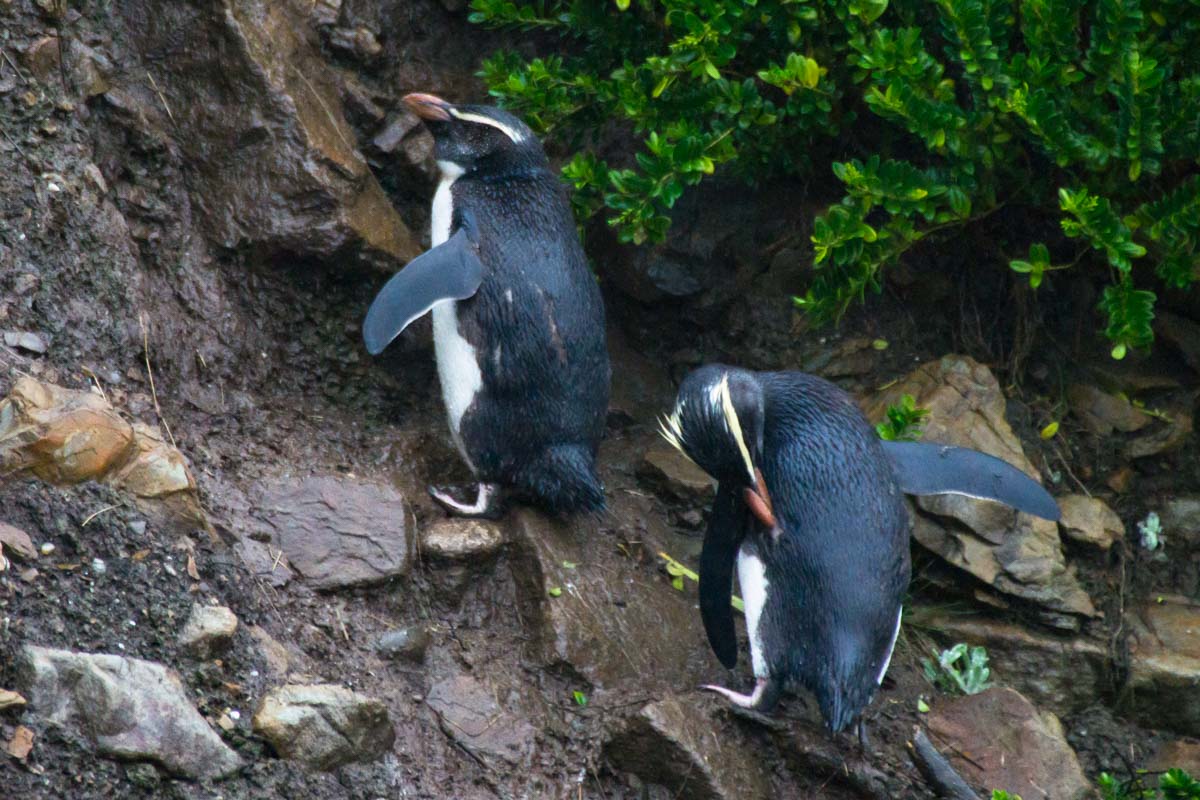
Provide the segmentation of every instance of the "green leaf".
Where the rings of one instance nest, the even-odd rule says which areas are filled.
[[[924,699],[919,697],[917,703],[917,709],[919,713],[929,713],[930,707]]]
[[[573,697],[575,704],[582,707],[588,705],[588,699],[585,693],[576,689],[573,693]]]
[[[550,597],[556,598],[562,595],[563,591],[561,587],[556,586],[548,589],[548,593]]]

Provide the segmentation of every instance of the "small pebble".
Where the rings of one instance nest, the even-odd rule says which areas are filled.
[[[98,575],[102,575],[106,573],[107,569],[106,563],[101,558],[92,558],[91,567],[93,572]]]
[[[145,534],[147,527],[147,522],[144,520],[137,520],[129,523],[129,528],[135,535],[140,536]]]
[[[42,555],[49,555],[53,553],[56,548],[54,544],[49,542],[41,544],[40,551]]]

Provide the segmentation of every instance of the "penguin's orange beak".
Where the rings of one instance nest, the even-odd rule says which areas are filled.
[[[773,511],[772,503],[761,469],[755,469],[756,486],[744,488],[744,500],[754,516],[769,530],[774,531],[777,526],[777,521]]]
[[[420,93],[410,93],[402,98],[403,103],[415,114],[422,119],[433,121],[448,121],[452,118],[449,109],[451,104],[433,95]]]

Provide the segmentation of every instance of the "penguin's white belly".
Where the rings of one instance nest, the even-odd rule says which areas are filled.
[[[474,472],[475,467],[463,443],[460,432],[463,416],[474,400],[482,385],[482,376],[475,349],[462,335],[459,329],[455,300],[448,300],[434,306],[432,310],[435,353],[441,387],[452,436],[461,455]],[[448,240],[453,219],[453,200],[451,188],[456,178],[462,174],[462,170],[450,162],[439,162],[442,178],[434,196],[431,212],[431,243],[434,248]]]
[[[738,579],[743,602],[751,650],[751,662],[755,678],[769,677],[762,642],[760,623],[769,585],[762,561],[754,554],[743,548],[739,550],[737,559]]]
[[[476,350],[461,334],[458,327],[456,302],[451,300],[436,305],[432,311],[436,362],[450,428],[456,445],[469,466],[474,470],[474,465],[462,441],[460,431],[463,416],[474,400],[482,385],[482,377],[476,354]]]

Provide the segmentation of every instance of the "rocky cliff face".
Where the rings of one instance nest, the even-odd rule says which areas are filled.
[[[804,215],[788,186],[690,200],[670,242],[654,251],[618,252],[602,237],[589,238],[609,303],[616,382],[602,462],[613,510],[603,518],[565,523],[519,509],[499,523],[447,522],[424,495],[425,482],[465,477],[444,428],[426,323],[413,326],[379,362],[368,361],[357,339],[362,312],[384,277],[425,246],[432,143],[397,98],[412,89],[480,99],[474,66],[498,42],[467,24],[461,2],[367,0],[63,3],[0,0],[0,618],[0,743],[6,748],[3,783],[13,796],[438,797],[931,797],[931,790],[909,759],[907,743],[929,704],[937,746],[971,757],[957,767],[981,789],[999,788],[1014,775],[1055,775],[1067,796],[1120,753],[1187,750],[1174,737],[1200,734],[1193,702],[1198,470],[1190,444],[1195,372],[1173,360],[1114,373],[1104,360],[1073,359],[1066,393],[1044,362],[1031,371],[1041,390],[1004,388],[951,319],[932,312],[921,326],[891,301],[831,332],[809,332],[791,316],[786,294],[802,276]],[[1061,529],[967,502],[914,507],[918,577],[890,688],[871,707],[877,754],[823,736],[802,700],[790,700],[774,726],[738,717],[695,689],[700,682],[744,683],[748,673],[723,674],[703,641],[693,584],[670,574],[660,553],[694,565],[711,491],[702,475],[657,443],[653,422],[684,368],[709,360],[814,370],[858,392],[873,418],[904,392],[933,410],[928,436],[995,452],[1073,497]],[[951,702],[921,677],[928,650],[960,641],[988,646],[1000,691]],[[1138,549],[1136,521],[1159,508],[1171,560]],[[1057,439],[1036,436],[1051,418],[1064,421]]]

